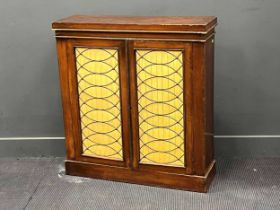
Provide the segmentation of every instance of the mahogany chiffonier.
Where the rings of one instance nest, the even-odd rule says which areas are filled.
[[[114,16],[88,16],[78,15],[56,21],[52,25],[56,37],[63,105],[67,153],[66,168],[66,174],[142,184],[168,187],[202,192],[206,192],[215,174],[215,161],[213,157],[213,95],[214,37],[217,18],[212,16],[184,17],[136,17]]]

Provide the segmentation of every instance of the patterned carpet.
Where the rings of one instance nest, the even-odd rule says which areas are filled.
[[[64,175],[63,158],[26,158],[22,159],[8,158],[0,158],[0,210],[29,209],[35,210],[48,209],[71,209],[75,210],[79,209],[83,210],[88,209],[104,210],[111,209],[130,209],[137,210],[143,209],[160,210],[167,209],[208,210],[212,209],[229,210],[233,209],[240,210],[264,210],[269,209],[276,210],[280,209],[280,158],[260,159],[232,160],[218,160],[218,166],[217,175],[213,182],[209,192],[207,194],[168,189],[107,181],[68,176]]]

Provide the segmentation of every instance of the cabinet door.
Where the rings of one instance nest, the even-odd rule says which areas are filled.
[[[130,65],[131,75],[131,96],[133,136],[133,149],[134,157],[133,164],[134,168],[139,168],[163,170],[190,173],[192,172],[192,145],[191,100],[191,80],[191,59],[192,45],[188,43],[174,42],[134,41],[136,42],[130,42],[129,47],[131,66]]]
[[[126,64],[125,47],[124,42],[120,41],[102,40],[78,40],[69,40],[67,47],[69,67],[69,84],[72,120],[74,139],[75,143],[74,148],[76,156],[76,160],[106,164],[124,166],[129,166],[129,135],[128,122],[129,118],[128,79]]]

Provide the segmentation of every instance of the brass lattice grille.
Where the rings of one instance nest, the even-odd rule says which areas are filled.
[[[122,151],[122,138],[121,125],[120,102],[119,76],[118,57],[118,51],[114,49],[101,49],[75,48],[76,60],[79,98],[81,124],[83,145],[83,155],[119,160],[123,160]]]
[[[140,162],[142,163],[164,165],[171,166],[184,167],[184,137],[183,84],[183,64],[182,51],[170,50],[166,51],[160,50],[136,50],[136,62],[138,93],[139,128],[140,150]]]

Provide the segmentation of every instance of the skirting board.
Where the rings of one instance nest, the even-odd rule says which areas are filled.
[[[64,138],[46,138],[42,137],[44,138],[6,138],[8,139],[1,138],[0,143],[0,157],[64,157],[66,153],[65,152],[65,142]]]
[[[215,155],[217,159],[225,157],[232,158],[244,158],[271,157],[280,157],[280,136],[259,136],[256,135],[252,136],[219,136],[215,137]],[[0,138],[0,157],[65,157],[65,146],[63,137],[27,137],[23,138],[17,137],[19,138]]]

